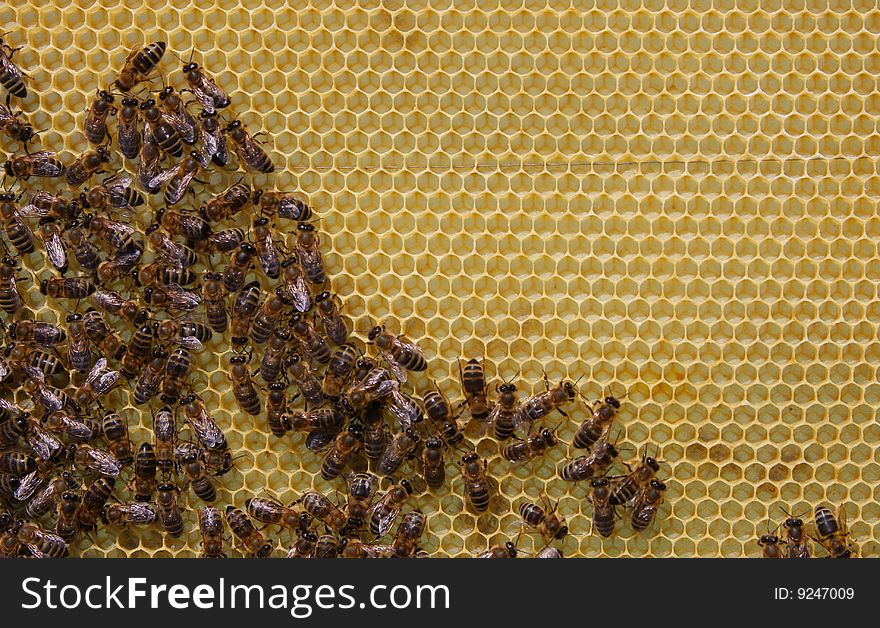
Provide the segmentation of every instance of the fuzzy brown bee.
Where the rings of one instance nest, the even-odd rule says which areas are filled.
[[[240,163],[247,170],[263,173],[269,173],[274,171],[274,166],[268,154],[247,131],[239,120],[234,120],[226,127],[225,132]]]
[[[108,116],[116,113],[116,109],[114,105],[114,96],[105,90],[98,90],[96,96],[87,112],[84,124],[84,135],[89,142],[95,145],[99,145],[103,143],[108,134],[107,125],[107,120]]]
[[[99,146],[93,151],[87,151],[78,157],[66,170],[65,176],[68,185],[72,188],[77,188],[81,186],[93,176],[102,170],[104,164],[109,163],[111,157],[109,152],[105,146]]]
[[[167,47],[165,42],[153,42],[141,49],[135,49],[129,54],[123,67],[119,73],[114,83],[122,92],[130,92],[139,84],[145,80],[160,61]]]

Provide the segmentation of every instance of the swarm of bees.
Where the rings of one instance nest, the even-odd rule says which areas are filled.
[[[779,526],[773,532],[769,528],[757,541],[764,558],[809,558],[817,556],[815,550],[818,546],[823,549],[826,557],[833,558],[849,558],[858,556],[858,547],[850,538],[850,533],[847,526],[846,511],[840,506],[836,515],[827,505],[820,505],[815,507],[813,524],[805,523],[801,515],[793,515],[786,513],[787,517],[781,526],[784,530],[784,538],[777,534]]]
[[[530,464],[561,443],[547,419],[579,401],[577,382],[563,381],[521,398],[513,381],[502,381],[492,395],[482,361],[470,358],[459,370],[463,402],[456,407],[435,383],[418,394],[412,376],[427,371],[427,360],[419,345],[379,323],[355,332],[330,284],[313,209],[294,193],[253,186],[253,177],[276,169],[260,138],[227,112],[233,101],[204,68],[191,60],[181,63],[185,87],[177,90],[162,77],[162,90],[151,91],[168,46],[161,40],[131,51],[112,83],[96,90],[81,127],[89,147],[67,164],[49,150],[30,151],[39,136],[11,100],[27,97],[26,75],[12,62],[15,51],[0,40],[0,82],[9,96],[0,110],[0,131],[21,148],[7,157],[0,209],[5,253],[0,261],[0,308],[4,313],[0,373],[0,556],[62,557],[75,541],[86,542],[97,528],[157,527],[173,538],[186,531],[185,493],[204,503],[197,513],[204,557],[223,557],[232,545],[251,556],[266,557],[280,549],[269,525],[294,535],[289,557],[423,557],[420,541],[430,522],[422,511],[408,507],[414,494],[439,490],[448,482],[457,485],[468,510],[477,517],[491,510],[499,491],[475,440],[489,437],[503,443],[502,456],[511,465]],[[320,476],[345,488],[342,502],[313,489],[286,506],[271,495],[254,495],[241,504],[219,505],[222,476],[234,469],[236,456],[192,380],[205,345],[227,334],[232,354],[227,360],[229,385],[241,413],[257,417],[262,430],[281,440],[303,433],[307,450],[322,456]],[[618,508],[626,508],[634,531],[650,529],[667,488],[656,476],[661,464],[645,452],[637,466],[622,475],[609,475],[620,451],[608,436],[622,404],[611,395],[596,404],[578,428],[570,449],[583,452],[559,468],[559,483],[589,482],[594,531],[604,537],[613,535]],[[562,557],[553,543],[571,534],[565,519],[544,494],[539,501],[518,505],[523,531],[538,533],[545,545],[536,556]],[[184,208],[203,176],[233,165],[244,172],[241,179],[217,195]],[[29,280],[65,315],[60,323],[34,320],[18,284]],[[128,407],[111,402],[127,388],[131,403],[151,419],[152,439],[133,444],[128,429],[137,420]],[[508,541],[481,554],[485,557],[515,557],[516,543]],[[49,269],[40,275],[26,269],[43,250]],[[447,459],[457,462],[459,478],[447,477]],[[234,224],[242,215],[251,217],[245,229]],[[127,486],[130,501],[118,501]]]

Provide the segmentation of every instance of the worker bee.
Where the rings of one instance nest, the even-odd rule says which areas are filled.
[[[156,500],[158,518],[161,526],[167,533],[174,537],[178,537],[182,536],[184,529],[181,510],[178,502],[180,491],[178,487],[169,482],[162,482],[157,487],[157,502]]]
[[[69,400],[64,392],[46,384],[44,373],[38,369],[26,365],[23,369],[27,375],[21,384],[21,390],[36,404],[40,406],[50,413],[60,410],[64,407],[69,404]]]
[[[615,506],[622,505],[628,502],[640,492],[655,476],[660,469],[660,464],[655,458],[647,455],[647,448],[642,457],[641,462],[636,469],[615,483],[611,492],[610,503]]]
[[[87,151],[80,155],[66,170],[65,176],[67,184],[72,188],[77,188],[81,186],[93,176],[102,170],[104,164],[109,163],[111,157],[109,152],[105,146],[99,146],[94,150]]]
[[[242,242],[237,250],[231,255],[228,263],[222,274],[224,286],[228,292],[236,292],[240,290],[244,284],[248,272],[252,265],[252,259],[256,252],[254,245],[248,242]]]
[[[502,546],[496,546],[490,547],[487,551],[476,556],[477,558],[492,559],[499,559],[516,558],[518,555],[518,551],[513,542],[508,541]]]
[[[344,399],[353,410],[360,410],[372,402],[385,401],[398,387],[398,383],[391,379],[387,371],[382,368],[373,368],[363,380],[351,385]]]
[[[488,509],[493,492],[493,486],[487,474],[487,462],[479,456],[476,451],[471,451],[463,456],[460,463],[461,474],[464,481],[465,494],[468,505],[477,513],[483,513]]]
[[[132,177],[115,175],[102,181],[99,185],[93,186],[87,191],[80,194],[80,202],[83,207],[99,211],[111,212],[117,210],[132,212],[135,208],[144,204],[145,200],[142,194],[132,187]]]
[[[522,440],[517,439],[512,443],[505,446],[502,451],[503,456],[509,461],[513,463],[525,463],[546,453],[549,449],[557,444],[558,440],[553,429],[546,428],[537,433],[529,435],[526,439]]]
[[[306,278],[313,284],[324,284],[326,276],[323,258],[319,248],[320,241],[313,224],[301,222],[297,225],[298,233],[295,248],[298,261]]]
[[[144,300],[147,304],[159,309],[179,311],[190,311],[198,308],[201,302],[201,297],[196,293],[185,289],[175,284],[165,285],[159,284],[145,288],[143,296]]]
[[[79,221],[74,221],[63,231],[62,235],[69,246],[75,259],[84,270],[89,271],[95,271],[98,267],[100,260],[96,247],[91,243],[86,234]]]
[[[134,496],[136,501],[143,502],[150,500],[156,488],[156,479],[158,463],[155,451],[153,447],[150,443],[142,443],[135,457],[134,466]]]
[[[122,469],[122,463],[114,456],[110,452],[95,448],[85,444],[71,444],[68,448],[68,457],[71,462],[78,466],[98,473],[107,477],[117,477],[120,473]]]
[[[430,489],[438,489],[442,487],[446,479],[445,462],[443,452],[444,444],[442,438],[435,436],[431,436],[425,442],[425,446],[422,452],[423,472],[425,481]]]
[[[75,200],[68,200],[60,196],[55,195],[43,190],[40,190],[32,194],[27,205],[20,207],[18,212],[21,217],[30,218],[54,218],[58,220],[75,220],[81,216],[82,210],[80,203]]]
[[[113,84],[117,86],[122,92],[129,92],[140,83],[146,80],[150,73],[160,61],[167,47],[166,42],[152,42],[142,49],[132,50]]]
[[[394,539],[392,543],[393,555],[400,558],[412,556],[415,552],[419,541],[427,526],[427,517],[420,511],[416,510],[406,514],[399,525]]]
[[[427,369],[427,363],[420,346],[387,332],[384,326],[374,326],[368,334],[368,340],[375,345],[397,379],[404,383],[407,379],[406,369],[414,371],[423,371]]]
[[[290,320],[290,328],[301,347],[301,354],[311,360],[322,363],[328,363],[331,358],[331,354],[328,344],[324,339],[306,319],[301,313],[295,313]]]
[[[147,136],[166,154],[175,158],[182,158],[184,150],[182,140],[178,132],[168,120],[166,115],[157,107],[155,99],[150,98],[141,103],[140,107],[146,128],[145,133],[145,141]],[[158,185],[159,181],[151,181],[151,187]]]
[[[153,423],[154,443],[156,462],[157,467],[167,476],[172,471],[174,464],[174,450],[177,432],[176,421],[173,413],[167,406],[162,408],[153,415]]]
[[[277,437],[283,437],[287,430],[284,421],[284,416],[287,410],[287,384],[280,382],[271,382],[268,387],[269,391],[267,395],[267,423],[272,434]]]
[[[280,259],[278,254],[278,250],[273,240],[267,217],[255,219],[253,224],[254,238],[257,255],[258,260],[266,276],[271,279],[277,279],[280,275]]]
[[[12,317],[23,305],[23,301],[17,287],[17,278],[15,273],[18,269],[16,262],[8,256],[4,256],[0,262],[0,308]]]
[[[397,434],[388,444],[379,461],[378,470],[380,474],[387,476],[392,475],[398,471],[404,461],[412,457],[416,452],[421,441],[419,434],[411,427],[407,427],[405,430]]]
[[[250,370],[247,365],[247,358],[241,354],[230,358],[231,371],[230,378],[232,382],[234,395],[241,409],[245,412],[254,416],[261,414],[262,410],[262,404],[256,388],[251,378]]]
[[[140,261],[143,254],[143,247],[141,242],[134,242],[127,248],[121,249],[116,252],[111,259],[103,260],[98,266],[96,273],[99,284],[103,285],[107,285],[113,282],[116,278],[132,271]]]
[[[329,499],[322,494],[315,491],[308,491],[302,495],[298,501],[306,512],[312,517],[321,521],[332,531],[339,534],[346,526],[348,519],[345,513],[331,502]]]
[[[59,536],[53,533],[44,530],[34,523],[20,521],[15,524],[16,534],[18,541],[36,556],[43,556],[53,558],[62,558],[68,556],[69,550],[67,542]]]
[[[128,431],[128,427],[127,423],[120,415],[115,412],[107,412],[103,419],[102,428],[109,447],[114,456],[123,464],[131,463],[134,457]]]
[[[197,253],[191,248],[183,244],[175,242],[164,233],[160,231],[160,225],[154,223],[146,230],[147,240],[151,247],[156,252],[157,257],[169,264],[182,267],[189,267],[195,264],[198,260]]]
[[[33,453],[42,461],[54,461],[63,449],[63,443],[50,432],[45,430],[35,419],[32,419],[24,435],[27,443]]]
[[[139,270],[132,272],[132,277],[137,285],[146,287],[165,286],[170,286],[174,285],[183,286],[189,285],[195,282],[197,278],[196,272],[190,269],[161,262],[154,262],[140,268]]]
[[[107,324],[102,314],[96,310],[90,309],[83,316],[83,320],[89,340],[99,346],[103,354],[118,360],[125,354],[127,347],[117,335],[110,328]]]
[[[146,321],[149,315],[148,311],[142,308],[134,301],[125,298],[115,291],[100,288],[93,293],[89,298],[90,302],[95,306],[115,316],[126,320],[137,326],[142,326]]]
[[[220,109],[228,106],[231,102],[229,97],[201,67],[190,59],[182,68],[187,83],[193,94],[200,103],[206,112],[213,113],[216,109]]]
[[[358,353],[356,347],[349,343],[344,343],[337,348],[333,353],[329,362],[322,384],[322,391],[325,396],[333,398],[337,398],[341,396],[346,382],[355,367]]]
[[[134,228],[130,225],[126,223],[105,218],[92,214],[86,214],[82,222],[82,226],[87,229],[89,233],[96,236],[112,247],[116,251],[128,250],[135,245],[135,240],[131,237],[134,233]]]
[[[519,513],[526,526],[536,529],[547,541],[557,540],[561,540],[568,534],[569,530],[564,518],[557,514],[557,504],[547,504],[547,509],[537,504],[529,502],[525,502],[519,506]]]
[[[78,442],[86,442],[94,440],[100,437],[103,432],[103,427],[100,421],[87,417],[80,417],[74,418],[62,411],[54,411],[43,417],[43,425],[49,430],[57,434],[64,435]]]
[[[89,372],[84,382],[76,391],[74,398],[77,404],[84,408],[89,408],[100,396],[107,394],[118,383],[120,376],[119,371],[111,370],[107,368],[107,360],[104,356],[98,359]]]
[[[66,247],[61,236],[62,232],[59,224],[54,218],[48,217],[40,220],[39,236],[43,243],[49,262],[63,275],[69,269]]]
[[[94,530],[98,523],[98,518],[104,509],[104,505],[113,493],[113,489],[116,485],[116,481],[111,477],[100,477],[90,484],[82,498],[82,502],[77,513],[77,526],[85,531]]]
[[[245,507],[249,516],[255,520],[270,525],[278,525],[283,527],[294,528],[298,526],[300,522],[301,514],[292,508],[286,507],[276,500],[268,498],[257,497],[245,499]]]
[[[330,481],[341,475],[344,469],[350,462],[355,453],[359,451],[361,447],[361,432],[354,426],[350,426],[348,430],[340,433],[336,438],[332,446],[322,460],[321,469],[321,475],[325,480]]]
[[[186,339],[193,339],[199,341],[199,343],[206,343],[212,339],[213,332],[209,326],[200,322],[186,319],[182,320],[172,319],[168,319],[163,321],[153,323],[153,328],[155,336],[160,340],[166,342],[176,342],[181,345],[190,348],[198,349],[199,345],[193,341],[187,342]]]
[[[414,491],[413,487],[408,480],[403,479],[389,488],[370,508],[368,518],[370,531],[378,536],[386,534],[393,524],[403,506]]]
[[[325,534],[318,537],[315,543],[314,556],[315,558],[326,559],[336,558],[340,552],[340,542],[333,534]]]
[[[33,233],[20,217],[18,198],[13,192],[0,193],[0,215],[5,233],[19,255],[27,255],[35,251]]]
[[[317,318],[321,321],[324,332],[328,339],[336,345],[341,345],[345,343],[348,337],[349,332],[345,321],[340,312],[341,306],[338,296],[329,294],[329,292],[325,291],[315,296],[315,302],[317,306],[316,311]]]
[[[70,473],[65,471],[62,477],[55,477],[48,481],[28,502],[24,511],[30,519],[38,519],[55,510],[60,500],[62,495],[72,482]]]
[[[590,500],[593,506],[592,525],[595,530],[603,537],[608,538],[613,534],[616,516],[614,508],[610,502],[611,491],[609,479],[605,477],[592,478],[590,482],[591,489],[590,496]]]
[[[0,453],[0,472],[21,476],[32,472],[36,469],[37,463],[33,457],[21,451],[6,451]]]
[[[151,358],[142,371],[138,379],[134,392],[134,399],[135,403],[140,405],[148,403],[152,399],[159,394],[160,389],[168,357],[168,353],[159,349],[153,351]]]
[[[760,537],[758,544],[762,549],[762,554],[763,558],[783,558],[783,547],[778,536],[774,533],[769,532]]]
[[[166,364],[166,368],[161,388],[162,392],[160,398],[163,403],[170,404],[177,402],[181,396],[181,391],[194,366],[193,356],[188,349],[183,346],[174,350],[169,356]]]
[[[199,527],[202,538],[202,549],[203,557],[208,558],[225,558],[223,547],[224,524],[219,510],[214,507],[206,507],[199,510]]]
[[[171,206],[179,202],[189,190],[192,182],[201,169],[201,164],[195,151],[191,151],[189,155],[170,169],[162,171],[150,182],[152,186],[165,184],[163,198],[166,205]]]
[[[234,120],[226,127],[225,132],[229,139],[233,150],[236,154],[241,165],[246,169],[254,172],[269,173],[274,171],[274,166],[268,154],[247,131],[239,120]]]
[[[647,529],[652,523],[663,500],[663,495],[667,485],[656,479],[651,479],[647,486],[643,488],[636,497],[631,514],[631,522],[633,529],[637,532],[641,532]]]
[[[126,503],[107,505],[103,508],[102,519],[106,525],[121,527],[135,525],[150,525],[154,523],[158,517],[157,513],[152,504],[141,501],[130,503]]]
[[[206,316],[208,323],[213,330],[218,333],[223,333],[227,329],[228,323],[228,316],[226,304],[227,293],[222,281],[222,276],[218,273],[210,272],[203,275],[204,280],[202,286],[202,300],[205,306]]]
[[[197,243],[206,238],[211,232],[210,226],[203,220],[197,217],[162,208],[156,214],[154,222],[157,223],[167,231],[170,235],[183,237],[191,243]]]
[[[855,552],[855,548],[848,538],[850,533],[847,528],[846,511],[840,506],[836,517],[827,506],[817,506],[815,510],[815,525],[818,536],[817,540],[826,550],[831,558],[851,558]]]
[[[276,324],[284,310],[284,304],[282,299],[276,294],[269,294],[258,311],[252,323],[250,334],[251,340],[256,344],[264,344],[272,334]]]
[[[297,311],[301,313],[305,313],[311,308],[312,296],[301,267],[298,262],[297,258],[294,256],[286,259],[281,263],[282,279],[282,283],[281,288],[285,293],[289,301],[292,302]]]
[[[261,210],[264,214],[272,216],[277,215],[280,217],[301,222],[309,220],[313,214],[311,207],[306,203],[287,192],[256,190],[253,197],[253,202],[260,205]]]
[[[174,127],[183,142],[191,145],[196,143],[198,139],[198,125],[178,92],[172,86],[166,86],[160,93],[159,97],[164,118]]]
[[[306,402],[307,406],[318,407],[322,405],[325,401],[322,389],[320,383],[313,373],[307,362],[303,361],[298,354],[293,354],[286,360],[287,372],[300,391]]]
[[[238,248],[240,244],[244,241],[244,233],[241,229],[235,228],[231,228],[217,232],[209,233],[202,239],[196,243],[196,249],[209,254],[220,253],[228,253]]]
[[[153,349],[154,335],[153,329],[147,325],[141,325],[131,336],[127,349],[122,357],[121,374],[127,378],[131,379],[143,373],[143,368],[150,357]]]
[[[1,103],[0,104],[0,132],[4,133],[11,140],[20,142],[25,145],[37,134],[29,123],[24,113],[20,111],[13,112],[11,108]]]
[[[199,134],[203,149],[201,156],[202,167],[207,168],[211,162],[222,168],[226,166],[228,162],[228,148],[219,119],[216,113],[206,111],[202,111],[199,120]]]
[[[180,404],[184,412],[184,417],[193,432],[202,446],[209,450],[224,451],[228,447],[224,434],[206,411],[203,401],[194,394],[191,394],[181,400]]]
[[[217,222],[232,217],[244,209],[250,201],[251,195],[250,187],[244,183],[237,183],[213,198],[204,206],[199,209],[199,213],[203,219],[209,222]]]
[[[580,425],[576,433],[572,443],[572,447],[587,449],[606,434],[618,413],[620,406],[620,401],[611,396],[605,398],[604,403],[600,403],[595,407],[593,411]]]
[[[0,37],[0,82],[7,91],[8,95],[7,101],[13,96],[20,98],[25,98],[28,92],[24,81],[24,77],[29,76],[12,61],[13,54],[20,48],[13,48],[4,43]]]
[[[786,531],[786,556],[789,558],[810,558],[812,554],[808,536],[807,536],[803,520],[799,517],[789,515],[783,525]]]
[[[70,544],[74,540],[80,529],[79,518],[79,513],[82,501],[80,497],[76,492],[70,491],[65,491],[61,496],[55,528],[56,534]],[[95,482],[107,480],[104,478],[98,478]],[[112,492],[112,484],[110,489]]]
[[[194,453],[189,453],[181,459],[181,467],[196,495],[204,502],[210,503],[216,500],[217,496],[216,489],[211,479],[207,473],[204,462]]]
[[[267,557],[271,554],[273,547],[254,526],[246,514],[239,509],[231,505],[226,508],[226,518],[232,532],[241,542],[247,550],[249,556],[263,558]]]
[[[592,451],[588,456],[581,456],[570,461],[560,469],[560,475],[565,481],[576,482],[588,480],[601,474],[609,468],[619,453],[614,445],[604,440],[599,440]]]
[[[160,162],[162,157],[162,151],[158,144],[150,133],[146,128],[140,141],[140,145],[138,153],[137,176],[142,188],[150,194],[155,194],[159,192],[161,187],[154,182],[161,172]]]
[[[118,113],[117,126],[117,130],[118,148],[125,158],[132,160],[137,157],[141,148],[141,141],[142,137],[139,122],[139,103],[136,98],[126,97],[121,100],[121,108]]]
[[[9,327],[8,332],[10,338],[15,341],[39,345],[50,348],[65,342],[67,336],[63,328],[53,324],[49,323],[30,320],[23,320],[12,323]]]
[[[103,143],[108,134],[107,125],[107,119],[109,115],[116,113],[115,100],[113,95],[105,90],[98,90],[96,96],[87,112],[84,125],[84,135],[89,142],[95,145],[99,145]]]
[[[530,424],[545,417],[555,410],[559,411],[563,416],[567,416],[561,407],[566,404],[572,402],[578,394],[576,383],[564,381],[551,389],[545,374],[544,379],[546,391],[532,396],[525,400],[521,406],[521,414]]]
[[[371,504],[377,485],[377,478],[369,473],[358,473],[350,472],[346,478],[347,494],[346,512],[347,520],[346,524],[342,531],[346,535],[355,534],[365,526]]]
[[[12,343],[6,347],[5,354],[9,364],[17,368],[22,369],[29,367],[36,369],[42,374],[47,375],[56,375],[66,371],[63,363],[54,355],[38,349],[34,349],[20,343]]]
[[[4,170],[7,176],[26,180],[32,177],[54,178],[62,176],[66,168],[53,151],[40,151],[23,155],[13,155],[4,163]]]
[[[488,422],[494,425],[494,435],[499,440],[505,440],[511,437],[524,421],[520,408],[520,402],[516,393],[517,389],[515,384],[506,381],[497,387],[499,394],[499,400],[488,417]]]
[[[260,374],[264,381],[271,382],[279,377],[285,362],[284,358],[286,350],[291,338],[289,329],[285,327],[279,327],[274,330],[264,351],[260,365]],[[304,384],[309,387],[308,381]],[[308,376],[304,372],[303,376]]]
[[[21,437],[25,436],[30,425],[29,414],[25,413],[6,419],[0,423],[0,447],[6,447],[13,446]]]
[[[423,396],[423,403],[428,417],[444,437],[445,440],[449,445],[454,447],[463,441],[464,435],[452,414],[452,409],[450,403],[442,393],[437,389],[435,381],[435,390],[430,391]]]

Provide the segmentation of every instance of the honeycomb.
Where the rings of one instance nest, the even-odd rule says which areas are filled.
[[[485,356],[493,381],[519,373],[520,389],[541,388],[541,376],[579,378],[586,397],[627,392],[621,415],[630,460],[648,442],[659,446],[670,490],[650,535],[636,535],[624,524],[610,540],[591,535],[586,487],[565,485],[554,473],[566,450],[558,446],[542,462],[511,468],[488,438],[478,446],[508,503],[479,519],[464,511],[460,480],[410,502],[430,515],[424,549],[448,557],[472,554],[519,534],[514,504],[547,490],[574,532],[561,546],[571,556],[754,556],[765,523],[825,501],[846,506],[854,540],[869,549],[880,535],[878,334],[880,262],[878,91],[880,13],[875,2],[799,0],[500,0],[260,3],[165,0],[74,0],[63,7],[8,0],[0,12],[37,96],[24,104],[46,147],[80,152],[83,109],[99,84],[108,84],[132,47],[160,38],[170,43],[162,71],[180,70],[172,51],[185,58],[190,50],[231,94],[245,123],[271,132],[278,189],[301,190],[320,214],[327,265],[351,319],[400,320],[406,335],[427,350],[429,371],[413,378],[420,393],[434,380],[455,401],[459,357]],[[343,488],[319,478],[320,457],[306,451],[301,438],[270,439],[260,421],[239,413],[227,383],[225,346],[214,342],[202,357],[204,396],[234,449],[249,452],[223,480],[221,504],[265,490],[288,502],[310,487],[329,492]],[[185,513],[189,533],[175,541],[152,529],[99,534],[87,556],[193,556],[200,546],[193,511]],[[128,407],[135,442],[148,438],[149,415]],[[558,429],[569,440],[586,407],[580,402]],[[38,318],[53,321],[60,315],[30,292]],[[534,553],[541,541],[524,533],[518,547]]]

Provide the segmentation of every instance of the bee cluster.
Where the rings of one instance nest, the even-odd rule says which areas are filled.
[[[857,555],[857,546],[850,540],[846,520],[846,512],[841,507],[836,515],[826,505],[818,505],[814,511],[814,525],[805,524],[801,516],[787,514],[785,521],[781,524],[785,531],[785,538],[780,538],[775,531],[770,531],[768,521],[768,531],[760,537],[758,542],[764,558],[810,558],[815,555],[813,542],[818,543],[826,552],[829,558],[849,558]]]
[[[408,374],[427,371],[427,362],[419,345],[375,323],[358,339],[329,285],[312,208],[292,193],[256,188],[242,178],[195,210],[175,209],[194,189],[198,176],[234,163],[248,176],[274,172],[271,157],[236,117],[227,123],[222,114],[232,101],[203,68],[190,61],[183,64],[185,91],[164,83],[157,101],[140,86],[154,78],[167,49],[163,41],[132,51],[112,85],[98,90],[84,118],[83,134],[92,147],[66,166],[53,152],[26,150],[36,136],[24,113],[12,109],[10,99],[27,97],[24,75],[12,61],[15,51],[0,42],[1,81],[10,96],[0,111],[0,129],[25,149],[10,155],[4,166],[8,186],[0,201],[0,215],[9,244],[0,266],[0,306],[7,316],[2,328],[7,340],[0,371],[5,392],[0,401],[0,497],[6,509],[0,517],[0,551],[5,556],[66,556],[71,542],[98,527],[157,526],[174,538],[184,534],[183,493],[188,490],[205,505],[198,514],[204,556],[223,556],[227,526],[247,555],[269,556],[277,545],[260,530],[272,524],[296,536],[289,556],[400,557],[427,555],[418,545],[429,523],[422,511],[405,508],[413,493],[441,489],[446,483],[449,451],[457,451],[464,501],[476,516],[489,512],[498,487],[475,443],[489,434],[503,445],[502,455],[510,464],[528,464],[559,444],[555,429],[542,425],[546,418],[579,400],[577,382],[565,381],[521,400],[514,382],[502,382],[494,399],[481,361],[471,358],[459,372],[464,401],[456,408],[436,386],[416,397]],[[263,494],[217,509],[219,479],[234,468],[234,452],[192,383],[200,351],[226,334],[232,351],[227,375],[240,412],[264,419],[265,430],[277,438],[303,432],[307,450],[322,453],[321,474],[326,481],[345,480],[345,504],[310,490],[289,506]],[[586,453],[565,463],[558,472],[564,482],[590,482],[594,530],[605,537],[613,534],[618,507],[627,506],[634,531],[645,531],[654,520],[666,486],[655,477],[660,463],[646,453],[636,468],[621,476],[608,475],[619,452],[608,436],[621,404],[611,395],[597,404],[578,428],[571,446]],[[562,556],[550,543],[570,534],[565,519],[543,495],[540,504],[525,501],[518,508],[523,529],[537,532],[546,544],[539,557]],[[32,319],[17,283],[32,278],[46,296],[68,312],[63,325]],[[123,407],[110,408],[111,392],[128,387],[133,404],[150,411],[153,438],[137,446],[129,438],[130,417]],[[55,274],[29,277],[20,264],[36,254],[38,239]],[[517,556],[516,543],[508,541],[481,554],[486,557]],[[117,501],[126,476],[131,500]],[[235,222],[248,214],[255,216],[246,230]],[[282,220],[297,227],[291,239]],[[466,427],[459,419],[466,410],[471,417]],[[35,181],[28,200],[23,186]]]

